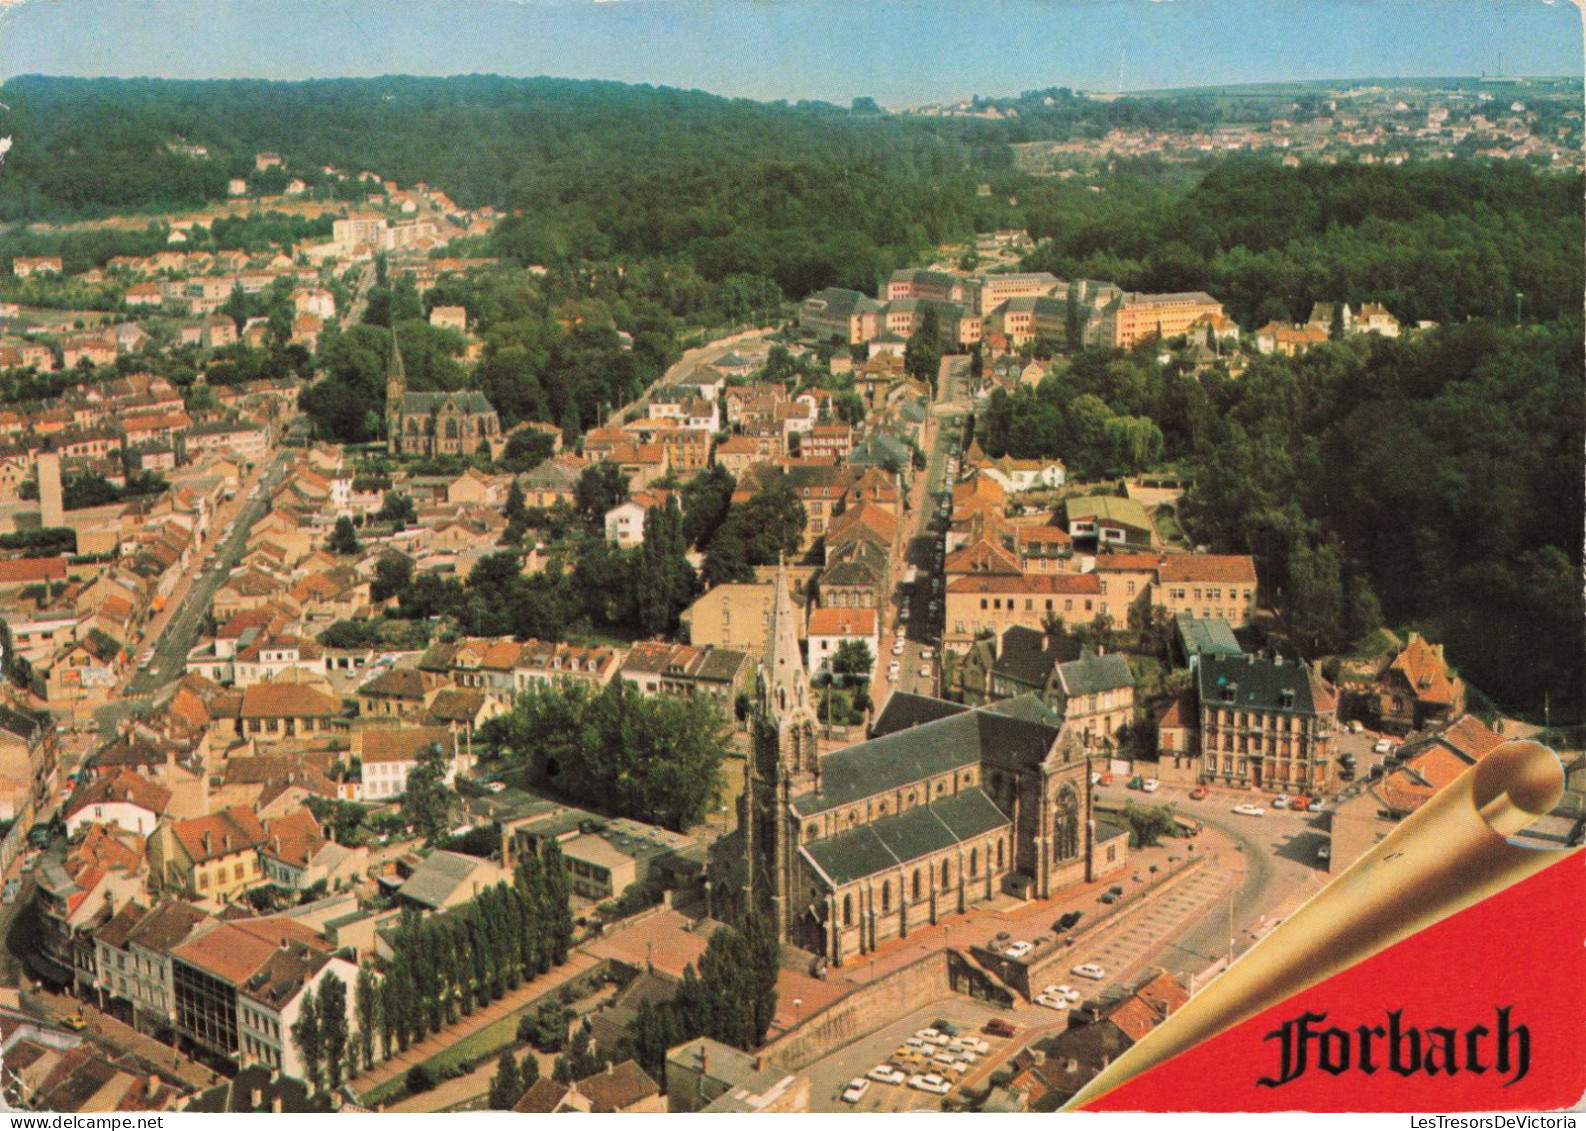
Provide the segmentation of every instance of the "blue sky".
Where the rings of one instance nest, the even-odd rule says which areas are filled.
[[[1582,14],[1567,0],[1000,0],[0,0],[0,77],[21,73],[280,78],[488,72],[606,79],[697,88],[734,96],[838,101],[868,94],[892,106],[1056,86],[1108,90],[1127,89],[1300,79],[1497,74],[1582,75]]]

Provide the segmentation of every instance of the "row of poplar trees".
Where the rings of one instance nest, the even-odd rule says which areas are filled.
[[[316,1023],[294,1034],[311,1085],[339,1086],[344,1067],[347,1076],[402,1051],[566,961],[573,934],[569,879],[559,847],[551,842],[539,856],[529,852],[519,861],[512,884],[500,883],[481,891],[474,899],[450,911],[428,917],[405,911],[392,938],[393,954],[381,978],[366,968],[360,971],[355,989],[356,1032],[326,1041],[324,1019],[330,1015],[323,1002],[333,978],[326,978],[312,1007],[304,1006]]]

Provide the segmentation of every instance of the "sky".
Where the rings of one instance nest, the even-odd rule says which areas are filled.
[[[0,78],[27,73],[185,78],[269,78],[478,73],[594,78],[683,87],[764,100],[818,99],[842,103],[863,95],[895,107],[1060,86],[1106,91],[1289,80],[1481,75],[1580,76],[1583,70],[1582,12],[1569,0],[333,0],[0,0]]]

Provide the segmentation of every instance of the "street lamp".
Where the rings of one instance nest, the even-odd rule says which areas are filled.
[[[795,998],[793,1002],[795,1010],[795,1025],[799,1024],[802,1003],[802,999]]]
[[[1520,324],[1521,320],[1521,312],[1524,295],[1523,292],[1515,292],[1516,308],[1516,325]]]

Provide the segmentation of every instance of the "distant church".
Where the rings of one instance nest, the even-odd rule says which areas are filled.
[[[1010,700],[982,710],[902,692],[893,693],[867,741],[821,757],[817,745],[817,720],[797,642],[794,607],[780,572],[752,727],[753,749],[739,808],[746,902],[772,916],[781,940],[838,964],[912,930],[1006,893],[1025,898],[1045,898],[1111,869],[1097,860],[1086,751],[1081,736],[1033,699]]]
[[[405,370],[393,326],[386,399],[388,449],[391,453],[412,456],[471,455],[482,448],[488,453],[500,436],[499,418],[487,398],[479,391],[431,392],[407,392]]]

